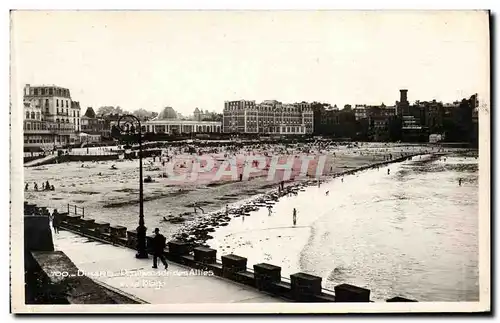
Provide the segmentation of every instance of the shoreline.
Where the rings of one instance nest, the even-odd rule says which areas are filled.
[[[279,201],[281,197],[291,194],[296,194],[301,191],[306,187],[314,186],[331,180],[335,178],[354,174],[362,171],[405,161],[410,160],[414,157],[423,155],[440,156],[448,154],[447,152],[418,152],[420,153],[407,154],[403,156],[390,160],[379,162],[332,174],[324,175],[319,179],[304,178],[298,181],[284,181],[284,184],[289,184],[279,192],[274,188],[262,193],[254,195],[245,199],[239,200],[234,203],[235,207],[228,207],[227,212],[224,208],[208,213],[203,217],[192,221],[180,227],[173,235],[175,239],[193,244],[193,248],[198,246],[209,247],[207,241],[214,238],[209,233],[214,232],[218,227],[227,226],[232,218],[238,218],[242,216],[250,216],[252,212],[264,207],[271,206]]]

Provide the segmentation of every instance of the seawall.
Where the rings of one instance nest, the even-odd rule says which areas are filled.
[[[302,272],[294,273],[288,278],[281,276],[281,267],[273,264],[265,263],[255,264],[252,269],[247,268],[247,258],[239,255],[231,254],[222,255],[219,260],[217,250],[201,246],[197,246],[192,243],[173,239],[164,250],[164,254],[168,260],[197,269],[212,271],[215,275],[235,282],[244,284],[265,292],[296,302],[370,302],[370,290],[347,284],[342,284],[335,286],[335,291],[326,290],[322,286],[322,278]],[[129,230],[125,227],[112,225],[105,222],[97,222],[91,218],[61,213],[61,228],[93,240],[133,249],[137,247],[137,230]],[[146,247],[151,255],[152,236],[146,236]],[[403,302],[413,301],[398,297],[386,301],[390,302],[398,301]],[[37,206],[30,205],[31,208]]]

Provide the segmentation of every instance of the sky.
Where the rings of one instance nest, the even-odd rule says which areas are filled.
[[[221,112],[225,101],[243,99],[261,101],[274,99],[288,103],[303,101],[321,101],[342,107],[346,104],[380,104],[393,105],[399,98],[399,89],[408,89],[408,101],[436,99],[447,103],[477,93],[482,103],[489,98],[489,41],[487,12],[478,11],[190,11],[14,11],[11,18],[11,66],[12,90],[21,93],[24,85],[53,84],[69,88],[73,101],[79,101],[81,107],[119,106],[128,111],[143,109],[159,112],[167,105],[187,116],[196,108]]]

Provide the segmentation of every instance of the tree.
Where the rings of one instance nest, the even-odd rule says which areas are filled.
[[[142,109],[135,110],[132,114],[139,118],[141,120],[148,120],[157,116],[159,114],[156,112],[148,111],[144,109],[140,108]]]
[[[123,111],[121,107],[117,106],[118,107],[108,106],[103,106],[98,108],[97,115],[99,116],[103,116],[111,114],[126,114],[129,112]]]

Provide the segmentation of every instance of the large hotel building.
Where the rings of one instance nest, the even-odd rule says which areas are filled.
[[[226,101],[223,112],[223,133],[230,133],[266,134],[283,135],[288,135],[313,134],[313,111],[309,103],[304,102],[292,104],[284,104],[275,100],[266,100],[259,104],[254,101],[241,100],[239,101]]]
[[[68,89],[53,85],[39,86],[30,86],[28,83],[24,88],[23,98],[24,108],[24,121],[23,125],[24,135],[24,146],[25,150],[38,150],[45,146],[48,148],[59,147],[74,143],[78,140],[77,132],[81,130],[80,119],[80,107],[79,102],[72,101],[70,93]]]

